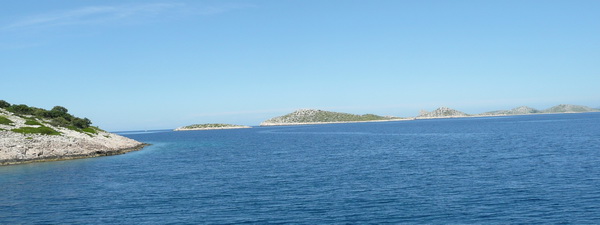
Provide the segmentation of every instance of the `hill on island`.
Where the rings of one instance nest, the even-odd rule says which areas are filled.
[[[500,110],[482,113],[477,115],[482,116],[490,116],[509,115],[522,115],[527,114],[542,113],[542,111],[530,107],[524,106],[519,106],[521,107],[514,108],[510,110]]]
[[[446,107],[441,107],[431,112],[426,111],[422,110],[417,118],[435,118],[454,117],[465,117],[470,115],[454,109],[453,109]]]
[[[530,107],[524,106],[519,107],[509,110],[500,110],[483,113],[476,115],[479,116],[492,116],[513,115],[539,114],[542,113],[571,113],[594,112],[599,112],[600,110],[585,106],[565,104],[561,104],[544,110],[538,110]]]
[[[591,112],[596,112],[600,111],[599,109],[595,109],[590,107],[578,105],[561,104],[556,106],[555,106],[542,111],[544,113],[572,113]]]
[[[382,116],[371,114],[358,115],[354,114],[328,111],[312,109],[301,109],[282,116],[272,118],[261,123],[260,126],[292,125],[303,124],[331,123],[348,122],[382,121],[400,119],[399,117]]]
[[[57,106],[49,110],[28,106],[23,104],[13,105],[0,99],[0,165],[40,161],[48,161],[90,157],[119,154],[143,148],[144,144],[131,139],[107,132],[97,127],[91,126],[92,122],[86,118],[80,118],[70,114],[66,108]]]

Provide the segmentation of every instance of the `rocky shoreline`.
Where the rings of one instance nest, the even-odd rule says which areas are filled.
[[[94,157],[116,155],[139,150],[148,145],[119,135],[107,132],[97,128],[93,128],[93,132],[89,132],[52,125],[43,120],[36,120],[39,124],[31,125],[32,118],[17,115],[0,108],[0,117],[10,120],[10,123],[0,124],[0,165],[7,165],[29,163],[33,162],[54,161]],[[14,130],[26,128],[34,129],[41,127],[46,127],[59,133],[55,135],[40,134],[38,133],[25,133],[17,132]]]
[[[65,155],[58,155],[42,157],[35,158],[29,159],[18,159],[0,160],[0,166],[22,164],[38,162],[45,162],[58,161],[78,159],[98,157],[107,156],[118,155],[123,154],[134,151],[138,151],[151,144],[142,143],[140,145],[133,147],[115,150],[111,150],[105,151],[100,150],[93,152],[81,154]]]

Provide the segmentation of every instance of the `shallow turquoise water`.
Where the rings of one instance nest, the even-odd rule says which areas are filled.
[[[262,127],[251,129],[173,132],[169,131],[122,133],[128,137],[154,144],[141,151],[110,157],[0,167],[0,224],[21,223],[115,223],[120,224],[211,223],[300,223],[304,224],[331,223],[599,223],[600,217],[600,113],[424,120],[376,123],[338,124],[277,127]]]

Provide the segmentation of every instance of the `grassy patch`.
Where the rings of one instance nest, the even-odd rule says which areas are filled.
[[[11,130],[14,132],[26,134],[36,134],[55,135],[60,135],[61,133],[51,128],[43,126],[39,127],[24,127],[13,129]]]
[[[27,125],[43,125],[37,121],[38,120],[32,119],[27,119],[25,123]]]
[[[93,134],[97,134],[99,129],[95,129],[95,127],[91,127],[83,128],[83,129],[73,126],[68,126],[67,128],[71,130],[86,134],[90,136],[91,137],[93,137],[92,133]]]
[[[9,119],[3,116],[0,116],[0,124],[7,125],[9,125],[13,123],[14,122]]]
[[[89,127],[81,129],[83,132],[92,133],[92,134],[96,134],[98,133],[97,130],[92,127]]]

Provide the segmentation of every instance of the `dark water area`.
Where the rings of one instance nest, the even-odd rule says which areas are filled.
[[[0,224],[28,223],[43,224],[69,223],[84,224],[110,223],[115,224],[213,223],[220,224],[257,223],[329,224],[442,223],[528,223],[600,223],[600,113],[445,119],[390,122],[269,127],[236,130],[131,132],[121,134],[152,145],[141,151],[116,156],[0,167]]]

